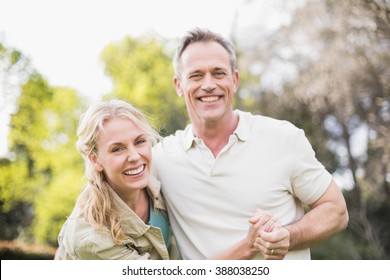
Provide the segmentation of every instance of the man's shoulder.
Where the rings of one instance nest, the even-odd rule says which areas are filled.
[[[175,132],[171,134],[164,137],[163,138],[154,148],[154,152],[156,153],[161,152],[172,152],[176,151],[185,144],[186,139],[189,137],[189,133],[191,133],[192,129],[191,130],[191,125],[189,125],[183,130],[178,130]]]
[[[240,121],[241,119],[245,126],[249,126],[252,131],[257,129],[270,131],[290,133],[297,132],[301,130],[288,120],[277,119],[269,116],[242,111],[238,111],[240,116]]]

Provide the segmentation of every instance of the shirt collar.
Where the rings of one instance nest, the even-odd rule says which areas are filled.
[[[241,111],[242,110],[235,110],[239,117],[239,121],[237,127],[233,133],[234,134],[236,135],[239,140],[244,142],[248,140],[250,131],[250,128],[248,115],[249,113]],[[193,132],[192,124],[188,124],[184,131],[184,148],[185,150],[189,150],[192,146],[196,138],[196,137]]]
[[[193,132],[192,125],[193,124],[188,124],[184,131],[184,148],[186,151],[190,149],[192,146],[193,142],[194,142],[196,137],[195,136]]]
[[[235,110],[239,117],[239,121],[236,129],[234,132],[234,134],[236,134],[239,140],[244,142],[248,140],[249,138],[250,130],[250,126],[249,119],[248,117],[249,113],[241,111],[242,110]]]

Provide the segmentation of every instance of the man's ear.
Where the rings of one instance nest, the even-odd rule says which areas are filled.
[[[240,78],[238,70],[235,70],[233,74],[233,81],[235,90],[235,94],[238,88],[239,84],[239,82]]]
[[[88,157],[89,159],[92,163],[93,164],[96,171],[101,172],[103,171],[103,167],[100,163],[98,159],[96,154],[93,152],[91,153],[90,153]]]
[[[180,79],[176,76],[174,76],[173,81],[176,91],[177,95],[180,97],[184,96],[183,95],[181,88],[181,83]]]

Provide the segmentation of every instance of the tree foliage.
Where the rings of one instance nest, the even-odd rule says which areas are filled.
[[[281,88],[277,89],[260,90],[253,92],[254,106],[273,116],[288,119],[305,129],[321,161],[325,163],[328,169],[340,177],[347,178],[349,190],[345,192],[350,214],[350,225],[343,238],[354,237],[353,241],[349,242],[351,254],[348,258],[370,258],[375,259],[388,258],[390,251],[390,228],[386,225],[390,215],[376,216],[389,208],[390,140],[390,2],[385,0],[351,0],[343,1],[327,0],[321,1],[313,0],[296,10],[290,25],[284,26],[273,36],[250,49],[245,60],[247,69],[262,69],[260,75],[265,75],[278,64],[280,73],[288,69]]]
[[[50,168],[50,178],[44,187],[44,191],[40,192],[35,201],[35,210],[36,216],[34,221],[33,234],[36,240],[41,243],[55,246],[57,243],[57,237],[61,227],[73,208],[76,198],[85,182],[83,175],[84,172],[82,156],[76,151],[76,132],[79,118],[84,108],[83,104],[75,91],[65,88],[52,88],[53,94],[51,101],[45,111],[47,119],[47,127],[50,137],[45,138],[42,143],[42,147],[39,160],[43,166]]]
[[[15,102],[15,111],[11,116],[9,140],[9,153],[7,158],[1,159],[0,164],[0,204],[1,210],[0,221],[2,225],[1,237],[5,239],[14,239],[22,236],[26,239],[37,240],[47,244],[54,244],[57,237],[59,227],[69,212],[69,199],[74,203],[75,198],[74,191],[80,189],[83,168],[81,160],[75,149],[75,133],[82,106],[82,101],[74,90],[50,87],[44,78],[29,65],[25,64],[26,71],[19,67],[20,73],[9,69],[13,68],[9,58],[2,57],[2,66],[9,62],[9,67],[2,68],[3,74],[9,76],[14,75],[22,77],[13,86],[20,92]],[[63,176],[67,176],[68,182],[63,183]],[[12,54],[13,52],[8,50],[3,52]],[[15,51],[20,57],[24,56],[20,53]],[[6,95],[6,90],[1,92]],[[16,64],[20,60],[14,60]]]
[[[2,42],[0,37],[0,111],[5,110],[7,106],[13,105],[16,99],[19,95],[19,85],[27,80],[30,75],[35,71],[32,66],[28,58],[23,53],[16,49],[6,46],[5,42]]]
[[[150,116],[154,126],[160,127],[162,134],[168,134],[174,132],[176,129],[184,127],[188,120],[184,105],[184,101],[179,99],[175,92],[173,85],[173,70],[171,60],[172,57],[163,41],[159,40],[156,36],[152,37],[147,35],[137,38],[126,37],[120,42],[111,44],[104,49],[101,56],[105,66],[105,71],[112,79],[114,86],[113,92],[108,97],[114,96],[128,101],[132,103],[143,110],[146,114]]]

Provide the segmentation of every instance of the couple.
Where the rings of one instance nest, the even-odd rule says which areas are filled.
[[[343,195],[331,176],[317,160],[314,152],[303,131],[289,123],[232,109],[232,102],[239,83],[239,73],[236,67],[236,58],[233,46],[221,36],[208,30],[194,29],[183,38],[175,54],[174,63],[175,74],[174,83],[178,95],[184,98],[191,123],[185,129],[163,139],[151,128],[142,113],[123,101],[102,102],[90,107],[83,117],[79,125],[77,147],[85,159],[88,184],[81,194],[71,215],[65,223],[59,235],[59,248],[56,255],[58,259],[310,259],[310,246],[323,241],[345,228],[348,222],[348,213]],[[305,213],[303,205],[308,205],[309,211]],[[171,239],[171,227],[174,235]]]

